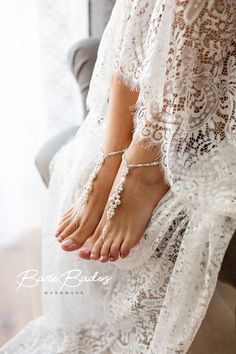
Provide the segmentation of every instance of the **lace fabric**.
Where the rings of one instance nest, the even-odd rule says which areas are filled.
[[[88,283],[80,285],[78,294],[55,294],[59,285],[44,284],[44,290],[50,289],[52,295],[43,295],[44,315],[30,324],[14,339],[3,348],[0,353],[63,354],[170,354],[187,352],[205,314],[216,284],[218,274],[225,251],[236,227],[236,150],[235,145],[236,55],[236,4],[234,0],[165,0],[118,0],[102,39],[91,83],[87,102],[90,112],[85,123],[73,139],[58,152],[51,165],[51,176],[48,206],[45,217],[43,248],[43,273],[59,275],[69,269],[79,269],[88,276],[97,271],[112,277],[109,286],[102,286],[96,283]],[[141,241],[132,250],[128,257],[113,263],[103,264],[79,259],[76,252],[68,254],[60,250],[53,236],[53,232],[60,218],[81,195],[83,186],[92,170],[98,157],[108,119],[107,112],[111,80],[115,73],[134,90],[140,91],[134,118],[136,139],[146,145],[159,144],[162,150],[162,164],[171,189],[162,199],[156,208]]]

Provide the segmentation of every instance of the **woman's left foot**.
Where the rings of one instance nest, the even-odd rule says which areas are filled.
[[[107,204],[100,222],[94,233],[84,244],[79,250],[79,256],[85,259],[100,260],[101,262],[114,261],[121,257],[127,257],[130,251],[139,241],[143,235],[154,210],[158,203],[168,190],[169,186],[165,183],[162,170],[159,165],[150,167],[143,167],[131,168],[129,173],[125,180],[123,192],[121,194],[121,204],[116,208],[114,216],[111,218],[109,227],[103,241],[101,235],[107,220],[107,212],[109,208],[109,200]],[[155,154],[143,149],[140,145],[132,143],[126,154],[128,162],[133,164],[146,163],[153,161]],[[111,191],[110,196],[114,194],[115,188],[119,183],[121,178],[122,170],[126,164],[122,162]]]

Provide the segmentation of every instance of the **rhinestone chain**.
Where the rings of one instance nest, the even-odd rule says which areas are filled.
[[[79,206],[74,215],[74,219],[76,220],[79,216],[83,208],[87,203],[89,199],[89,196],[93,189],[93,185],[94,181],[96,178],[99,171],[105,162],[106,158],[112,156],[120,154],[123,154],[126,150],[127,149],[123,149],[121,150],[105,153],[102,149],[102,155],[97,162],[95,167],[90,176],[86,184],[84,185],[82,194],[81,195],[79,201]]]
[[[151,163],[139,164],[128,164],[126,157],[124,152],[123,156],[123,160],[125,164],[121,172],[121,177],[119,182],[117,186],[115,187],[113,195],[109,198],[108,203],[109,206],[106,215],[106,222],[101,234],[100,237],[103,241],[104,242],[106,234],[107,234],[111,221],[115,214],[115,210],[120,206],[121,202],[121,195],[124,189],[124,185],[131,168],[148,167],[157,166],[159,165],[159,161],[155,161]]]

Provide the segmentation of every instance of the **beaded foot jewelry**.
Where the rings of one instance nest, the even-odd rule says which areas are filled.
[[[148,167],[158,166],[160,162],[156,161],[155,161],[151,163],[139,164],[128,164],[126,157],[124,152],[122,157],[125,164],[121,172],[121,177],[119,182],[117,186],[115,187],[113,195],[109,198],[109,207],[106,214],[106,222],[104,227],[100,236],[103,242],[105,241],[105,237],[108,231],[111,221],[111,220],[115,214],[115,211],[121,203],[121,195],[124,189],[124,185],[131,168]]]
[[[126,151],[126,149],[122,149],[122,150],[115,151],[104,153],[106,152],[102,151],[102,155],[97,162],[95,167],[90,176],[89,177],[88,182],[84,185],[82,194],[81,195],[79,201],[78,209],[75,211],[74,216],[74,221],[77,229],[77,220],[83,208],[87,203],[89,199],[89,196],[93,189],[93,185],[94,181],[96,178],[99,171],[107,158],[113,156],[117,155],[122,154]]]

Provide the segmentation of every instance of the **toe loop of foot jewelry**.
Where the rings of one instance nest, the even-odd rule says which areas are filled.
[[[154,161],[150,163],[133,164],[129,164],[126,157],[125,152],[124,153],[122,157],[125,165],[122,170],[121,173],[121,177],[119,182],[117,186],[115,187],[114,192],[110,198],[109,196],[108,205],[108,209],[106,213],[106,222],[101,234],[100,237],[104,243],[111,221],[111,219],[114,217],[116,209],[121,205],[121,195],[124,189],[124,185],[131,168],[148,167],[154,167],[159,165],[161,163],[158,161]]]
[[[74,219],[76,226],[77,224],[77,220],[83,208],[87,203],[89,199],[90,193],[92,192],[93,188],[93,184],[96,178],[99,171],[105,162],[105,161],[108,157],[123,154],[127,149],[125,148],[120,150],[108,152],[104,152],[102,148],[102,155],[98,160],[95,166],[95,167],[90,175],[88,180],[86,184],[84,185],[82,194],[81,194],[78,205],[78,209],[76,211],[74,215]]]

